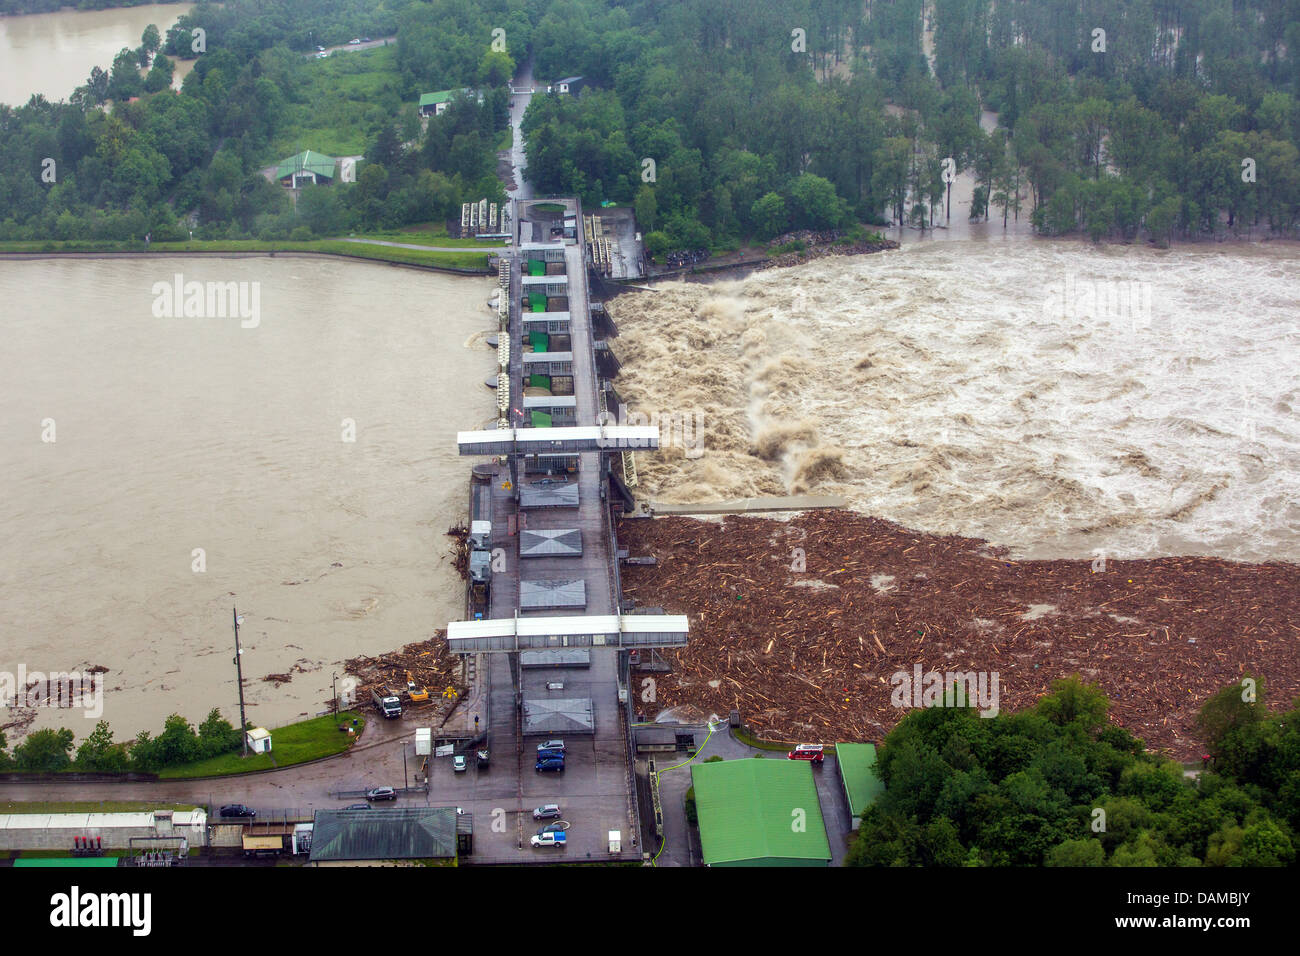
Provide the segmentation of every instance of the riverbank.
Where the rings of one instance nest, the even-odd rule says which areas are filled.
[[[739,249],[683,268],[654,270],[641,281],[671,280],[692,281],[742,278],[759,270],[805,264],[825,257],[862,255],[901,248],[901,243],[876,233],[867,233],[856,236],[845,235],[837,231],[817,233],[809,229],[778,236],[761,251],[752,246],[743,246]]]
[[[143,258],[173,256],[206,256],[219,258],[277,256],[319,256],[361,259],[464,275],[484,275],[489,273],[492,253],[469,250],[461,251],[433,250],[352,240],[335,239],[331,240],[294,241],[224,240],[178,242],[46,241],[0,241],[0,259],[22,260],[66,258]]]

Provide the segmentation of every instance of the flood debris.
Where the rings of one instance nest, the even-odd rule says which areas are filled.
[[[1111,699],[1110,720],[1144,740],[1149,748],[1188,760],[1204,752],[1194,728],[1195,716],[1209,695],[1247,675],[1266,679],[1268,704],[1278,709],[1300,694],[1300,566],[1283,562],[1249,564],[1202,556],[1107,562],[1097,571],[1092,558],[1018,562],[980,539],[925,534],[854,512],[824,511],[796,515],[788,521],[730,515],[718,523],[678,517],[619,523],[620,545],[657,558],[655,566],[627,566],[621,574],[625,598],[690,616],[690,647],[661,653],[674,672],[655,676],[655,701],[640,705],[650,711],[689,704],[709,714],[739,709],[744,722],[766,737],[787,740],[878,740],[907,713],[890,702],[897,672],[998,673],[1001,712],[1023,709],[1048,692],[1052,681],[1075,674],[1100,686]]]
[[[453,540],[449,545],[449,553],[453,560],[453,565],[462,579],[468,579],[469,573],[469,527],[462,521],[449,528],[445,535]]]
[[[446,642],[444,629],[439,629],[430,639],[408,644],[398,650],[371,657],[361,656],[347,660],[344,665],[346,673],[353,675],[358,681],[354,697],[363,704],[369,701],[372,690],[395,693],[402,697],[402,707],[431,708],[436,711],[431,719],[448,716],[457,701],[465,696],[467,689],[460,657],[449,652]],[[413,703],[406,692],[408,672],[419,689],[424,688],[430,693],[427,701]]]

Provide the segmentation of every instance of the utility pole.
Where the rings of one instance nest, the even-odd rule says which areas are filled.
[[[241,658],[242,652],[239,641],[239,627],[241,620],[236,609],[232,607],[235,639],[235,656],[234,661],[237,671],[237,681],[239,692],[240,722],[240,731],[244,757],[248,755],[245,709],[244,695],[243,691]]]
[[[333,713],[337,718],[338,712],[337,673],[332,671],[333,697]]]

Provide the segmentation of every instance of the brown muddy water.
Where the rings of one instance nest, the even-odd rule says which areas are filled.
[[[85,84],[93,67],[98,66],[108,71],[116,54],[124,47],[135,49],[141,44],[141,37],[148,24],[156,25],[163,37],[175,22],[194,7],[193,3],[156,4],[91,11],[63,10],[53,13],[0,17],[0,102],[20,107],[35,93],[43,94],[50,101],[67,100],[77,86]],[[172,58],[176,66],[174,84],[176,88],[197,61]]]
[[[463,614],[463,584],[445,556],[448,527],[465,516],[469,462],[457,457],[454,433],[492,420],[492,395],[481,385],[496,359],[479,341],[495,319],[485,304],[493,282],[324,259],[161,259],[0,261],[0,294],[6,337],[0,420],[0,544],[1,672],[71,670],[107,666],[104,714],[120,739],[160,727],[174,710],[197,722],[215,705],[237,722],[231,612],[240,609],[249,720],[274,726],[323,710],[342,660],[419,641]],[[236,318],[168,318],[155,315],[155,283],[172,284],[178,271],[189,281],[258,284],[258,323]],[[62,724],[83,738],[94,726],[78,712],[41,709],[34,726]],[[286,672],[293,680],[277,688],[261,678]],[[355,442],[344,441],[348,420],[355,422]]]
[[[984,537],[1026,558],[1209,554],[1242,560],[1300,560],[1300,247],[1293,243],[1149,249],[1056,241],[925,242],[870,256],[831,258],[709,285],[670,283],[620,296],[609,306],[622,333],[613,343],[624,367],[617,386],[632,409],[660,422],[667,448],[657,455],[637,454],[642,497],[679,502],[807,492],[845,495],[854,509],[929,532]]]

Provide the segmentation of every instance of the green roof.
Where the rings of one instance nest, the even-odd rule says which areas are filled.
[[[310,150],[306,150],[282,161],[277,167],[275,179],[279,180],[297,172],[309,172],[334,179],[336,159]]]
[[[538,331],[529,332],[529,343],[532,347],[534,352],[540,353],[544,353],[548,351],[549,343],[549,333]]]
[[[705,865],[825,865],[831,860],[831,853],[810,764],[782,759],[745,758],[692,765],[692,775]],[[801,830],[795,827],[796,820],[803,823]]]
[[[118,864],[118,857],[56,858],[25,858],[21,857],[13,860],[13,867],[18,868],[115,868]]]
[[[419,100],[419,107],[431,106],[443,103],[449,102],[454,95],[459,92],[470,92],[467,89],[461,90],[452,89],[422,94]]]
[[[538,410],[532,410],[530,416],[532,427],[539,428],[548,428],[552,426],[552,415]]]
[[[455,808],[409,807],[400,808],[353,810],[322,810],[315,813],[310,858],[310,862],[331,861],[430,859],[456,857],[457,816]]]
[[[546,312],[547,298],[544,293],[536,292],[528,293],[528,298],[530,310],[533,313]]]
[[[529,259],[527,263],[530,276],[544,276],[546,273],[546,265],[544,261],[535,259]]]
[[[876,762],[876,749],[873,743],[838,743],[836,747],[836,758],[845,789],[851,815],[856,819],[884,792],[884,783],[873,773]]]

